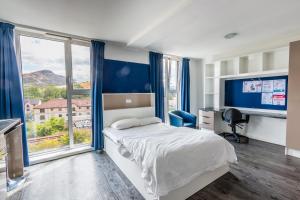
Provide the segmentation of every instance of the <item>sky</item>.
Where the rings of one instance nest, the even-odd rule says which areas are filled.
[[[23,73],[28,73],[41,70],[50,70],[57,74],[61,75],[66,76],[65,64],[64,43],[60,42],[42,39],[23,36],[21,36],[21,47],[22,67]],[[80,46],[76,45],[72,45],[72,55],[73,79],[79,82],[89,81],[90,77],[90,54],[89,47]]]

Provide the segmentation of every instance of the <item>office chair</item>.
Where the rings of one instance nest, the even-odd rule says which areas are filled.
[[[228,109],[226,109],[222,114],[222,120],[228,124],[228,126],[230,126],[232,130],[232,133],[225,133],[227,132],[222,133],[224,137],[224,138],[229,137],[238,143],[247,143],[249,142],[249,138],[245,136],[243,136],[237,133],[236,128],[236,127],[243,128],[241,125],[243,123],[248,123],[249,121],[249,115],[245,114],[244,116],[238,109],[230,108]]]
[[[169,114],[170,125],[178,127],[183,127],[196,128],[196,116],[187,112],[178,110],[173,110],[175,111],[171,111],[167,114]]]

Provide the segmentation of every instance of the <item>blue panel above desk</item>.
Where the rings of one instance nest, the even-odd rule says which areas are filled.
[[[150,93],[150,65],[146,64],[137,63],[129,62],[114,60],[105,59],[104,62],[103,90],[103,93]]]
[[[238,107],[251,108],[259,109],[282,110],[287,110],[287,104],[288,90],[287,92],[288,84],[288,76],[275,76],[273,77],[268,77],[252,78],[233,80],[225,80],[225,106],[234,107]],[[264,91],[264,95],[262,91],[260,92],[245,92],[245,84],[249,83],[248,81],[252,82],[253,81],[262,81],[275,80],[275,82],[279,82],[284,79],[285,81],[285,94],[284,105],[278,105],[268,104],[262,103],[262,95],[267,96],[265,92]],[[275,97],[279,97],[278,92],[274,91],[273,95],[274,101],[277,101]]]

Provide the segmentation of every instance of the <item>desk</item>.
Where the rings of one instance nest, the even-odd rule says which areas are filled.
[[[244,126],[244,129],[238,129],[238,133],[248,136],[250,138],[281,145],[285,146],[286,138],[286,120],[287,116],[285,112],[279,111],[280,112],[270,110],[269,112],[265,110],[248,109],[242,108],[237,108],[244,114],[250,114],[250,120],[248,124]],[[199,128],[202,128],[212,130],[216,133],[229,132],[231,131],[227,124],[222,121],[222,112],[226,109],[224,108],[219,109],[208,107],[210,108],[203,108],[199,109]],[[206,118],[209,117],[209,119]]]
[[[207,107],[209,108],[200,108],[199,111],[199,128],[203,128],[213,130],[216,132],[221,132],[223,131],[217,128],[218,126],[219,128],[218,124],[221,119],[222,112],[226,109],[225,108],[221,108],[219,109],[211,107]],[[263,110],[259,110],[240,108],[236,108],[240,110],[242,114],[246,114],[252,116],[258,116],[272,118],[286,119],[286,114],[282,112],[270,111],[270,112]]]
[[[271,110],[273,111],[269,111],[263,110],[254,109],[248,108],[250,109],[244,108],[236,108],[241,111],[242,114],[247,114],[249,115],[266,117],[275,118],[285,119],[287,118],[287,114],[283,112],[280,111],[278,112]],[[207,107],[209,108],[200,108],[199,110],[206,112],[222,112],[226,109],[225,108],[221,108],[219,109],[211,107]]]

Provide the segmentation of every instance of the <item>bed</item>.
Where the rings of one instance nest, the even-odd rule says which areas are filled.
[[[120,119],[133,117],[138,118],[149,117],[154,116],[154,110],[153,101],[148,101],[151,103],[146,107],[139,107],[136,104],[134,107],[118,106],[116,110],[111,108],[115,106],[110,105],[108,110],[104,108],[104,123],[105,127],[104,131],[105,147],[105,151],[138,190],[146,200],[183,200],[200,190],[229,171],[229,163],[236,162],[236,156],[232,145],[222,138],[210,131],[203,131],[187,128],[182,128],[172,127],[163,123],[156,123],[119,130],[110,127],[111,123]],[[104,103],[108,101],[112,104],[106,96]],[[154,98],[150,94],[149,98]]]

